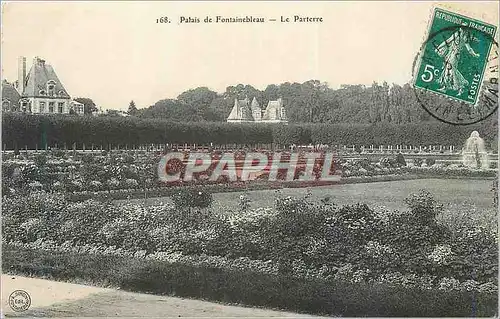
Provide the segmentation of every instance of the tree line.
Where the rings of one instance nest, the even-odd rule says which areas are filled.
[[[128,115],[146,119],[162,119],[177,122],[225,122],[234,104],[234,99],[256,98],[263,110],[269,101],[282,98],[289,123],[361,123],[365,124],[386,123],[398,124],[428,122],[437,122],[434,118],[427,113],[420,104],[411,85],[407,83],[403,85],[373,82],[371,86],[359,85],[343,85],[337,89],[330,88],[327,83],[316,80],[310,80],[303,83],[284,83],[277,85],[273,84],[269,85],[263,90],[257,89],[250,85],[239,84],[234,86],[228,86],[223,93],[218,93],[206,87],[201,87],[190,89],[171,99],[163,99],[146,108],[139,108],[132,99],[128,107]],[[436,94],[426,96],[425,103],[433,108],[446,107],[449,102],[447,98]],[[95,104],[91,99],[85,98],[76,99],[84,104],[86,113],[96,109]],[[118,111],[111,111],[105,116],[120,116]]]
[[[233,107],[235,99],[256,98],[262,108],[265,108],[270,100],[283,99],[289,122],[296,123],[308,122],[313,123],[393,123],[397,124],[430,121],[434,121],[418,103],[412,88],[410,84],[389,86],[386,82],[379,84],[375,82],[369,87],[362,85],[343,85],[338,89],[332,89],[325,83],[314,79],[303,83],[284,83],[277,85],[268,85],[265,90],[259,90],[250,85],[239,84],[235,86],[228,86],[224,92],[220,94],[205,87],[200,87],[183,92],[175,99],[164,99],[160,100],[150,107],[137,110],[134,104],[129,107],[130,115],[146,118],[160,118],[175,121],[195,122],[200,121],[225,121]],[[435,103],[442,103],[439,97],[435,97]]]

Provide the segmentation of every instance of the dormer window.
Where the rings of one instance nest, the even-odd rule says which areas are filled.
[[[44,90],[40,90],[39,93],[41,95],[45,95],[46,93],[46,91]]]
[[[65,95],[65,91],[63,90],[61,90],[58,92],[59,96],[64,96]]]
[[[3,99],[2,104],[3,111],[10,111],[10,101],[8,100],[4,100]]]
[[[51,80],[47,82],[47,91],[49,96],[53,96],[55,93],[55,81]]]

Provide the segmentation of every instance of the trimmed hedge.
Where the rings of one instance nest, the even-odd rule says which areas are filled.
[[[182,123],[151,119],[144,119],[132,117],[89,117],[54,115],[37,115],[17,113],[4,113],[2,121],[2,139],[6,149],[22,148],[26,146],[30,149],[43,148],[46,142],[47,146],[71,147],[74,142],[79,149],[84,143],[88,148],[92,145],[107,147],[109,145],[115,146],[155,144],[211,144],[218,145],[235,144],[244,145],[269,144],[273,143],[284,146],[295,144],[364,145],[451,145],[461,148],[472,131],[477,130],[485,140],[488,149],[496,148],[495,137],[498,128],[494,118],[474,125],[458,126],[437,122],[423,122],[416,124],[401,124],[379,123],[374,125],[358,124],[267,124],[208,122]]]
[[[456,291],[422,290],[390,286],[382,284],[348,283],[336,280],[314,280],[284,276],[274,276],[246,271],[229,271],[217,268],[199,268],[182,264],[176,264],[126,257],[64,253],[60,253],[37,250],[22,249],[3,244],[2,268],[9,273],[45,277],[65,281],[82,280],[88,283],[109,286],[116,286],[129,291],[171,295],[204,299],[229,303],[239,303],[251,306],[282,309],[290,311],[336,316],[433,317],[461,317],[492,316],[496,314],[498,300],[496,295]]]

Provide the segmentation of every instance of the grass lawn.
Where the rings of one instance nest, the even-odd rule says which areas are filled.
[[[407,196],[420,190],[425,189],[434,195],[435,199],[446,206],[473,205],[479,209],[493,209],[493,203],[492,180],[456,179],[421,179],[419,180],[412,180],[381,182],[348,184],[316,187],[310,188],[314,201],[329,196],[334,203],[341,205],[360,203],[365,203],[372,207],[379,207],[384,206],[390,210],[402,210],[406,208],[403,201]],[[216,210],[237,210],[241,192],[215,193],[212,207]],[[274,196],[274,190],[258,190],[248,192],[252,208],[273,206]],[[283,196],[301,197],[305,195],[306,189],[302,188],[282,189]],[[147,199],[147,203],[152,204],[170,202],[169,197]],[[143,202],[143,199],[135,199],[131,200],[118,200],[117,203],[136,202]]]

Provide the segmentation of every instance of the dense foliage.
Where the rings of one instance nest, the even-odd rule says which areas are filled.
[[[88,117],[5,113],[2,117],[2,142],[7,149],[24,148],[32,149],[49,147],[70,148],[74,146],[80,149],[84,146],[89,149],[93,146],[99,148],[118,147],[122,148],[150,144],[176,144],[217,145],[236,144],[240,145],[275,144],[285,146],[297,144],[359,145],[357,146],[402,145],[415,146],[442,145],[447,146],[452,145],[460,149],[473,130],[477,130],[485,140],[487,149],[496,149],[497,124],[494,118],[477,124],[466,126],[454,126],[439,122],[435,122],[400,124],[388,123],[362,124],[358,123],[346,124],[294,124],[286,125],[203,122],[194,123],[176,122],[154,119],[143,119],[135,117]]]
[[[263,90],[257,89],[250,85],[239,84],[235,86],[228,86],[224,93],[219,94],[206,87],[200,87],[183,92],[175,99],[166,99],[160,100],[148,108],[140,110],[138,116],[146,118],[160,118],[181,122],[204,121],[225,121],[233,107],[235,99],[243,99],[247,97],[251,100],[255,97],[259,104],[264,110],[270,100],[283,99],[288,119],[294,123],[391,123],[398,124],[434,121],[428,113],[420,105],[410,84],[389,86],[386,82],[379,84],[375,82],[369,87],[362,85],[343,85],[337,89],[333,89],[326,83],[314,79],[303,83],[283,83],[278,85],[270,84]],[[426,103],[433,106],[444,105],[448,102],[447,98],[432,94],[426,97]]]
[[[201,208],[207,208],[212,204],[213,198],[212,194],[201,188],[184,188],[176,192],[172,195],[172,199],[175,206],[179,209],[186,207]]]
[[[498,264],[497,239],[496,229],[490,225],[455,225],[451,227],[436,216],[444,214],[442,207],[426,192],[412,195],[406,200],[409,210],[402,212],[375,211],[364,205],[353,205],[338,207],[332,202],[311,202],[308,196],[301,198],[283,197],[277,193],[275,208],[246,209],[239,212],[200,210],[168,205],[147,206],[132,204],[120,206],[90,200],[80,203],[69,203],[56,194],[34,192],[28,196],[5,198],[3,202],[3,238],[6,243],[16,243],[35,248],[47,247],[56,250],[87,246],[96,251],[139,256],[162,260],[172,254],[218,256],[229,259],[247,258],[261,265],[264,273],[323,279],[333,278],[356,282],[398,282],[421,289],[438,288],[447,290],[460,289],[480,291],[495,288]]]
[[[497,311],[497,296],[484,288],[482,292],[453,290],[420,290],[387,282],[381,283],[355,283],[334,279],[299,278],[290,276],[266,274],[262,271],[269,268],[268,263],[252,261],[247,258],[229,259],[222,257],[170,254],[156,255],[146,259],[139,256],[120,254],[110,254],[110,249],[99,251],[90,246],[76,247],[67,246],[57,251],[38,242],[39,249],[27,248],[22,245],[2,245],[2,266],[12,274],[26,274],[64,281],[74,281],[90,283],[107,287],[117,287],[131,291],[215,301],[225,303],[278,309],[296,312],[345,317],[493,317]],[[414,279],[400,277],[400,283]],[[24,316],[32,316],[31,310],[24,313]]]

